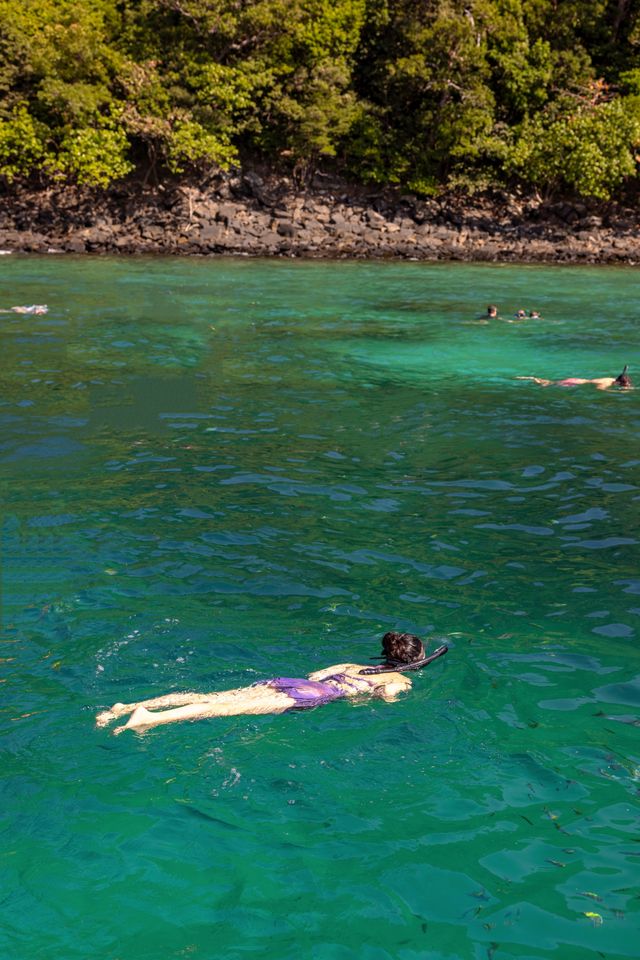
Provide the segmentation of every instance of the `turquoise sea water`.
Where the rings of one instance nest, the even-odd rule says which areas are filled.
[[[616,375],[626,361],[640,383],[638,316],[640,273],[627,269],[448,265],[7,257],[0,262],[0,306],[46,301],[47,316],[0,315],[2,366],[0,461],[3,494],[1,699],[2,891],[1,953],[12,960],[294,960],[432,960],[637,957],[640,929],[640,692],[638,528],[640,394],[546,388],[513,378]],[[414,690],[396,703],[340,702],[314,711],[179,724],[116,738],[94,727],[94,713],[114,703],[185,689],[221,689],[377,654],[379,635],[392,627],[450,639],[450,654],[414,678]],[[508,318],[520,307],[541,309],[545,319],[521,324],[475,322],[490,301]]]

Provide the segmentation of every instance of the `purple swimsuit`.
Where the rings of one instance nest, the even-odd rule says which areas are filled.
[[[557,381],[557,386],[572,387],[579,385],[582,385],[585,381],[581,378],[567,378],[563,380]]]
[[[334,700],[347,696],[346,692],[328,681],[332,680],[341,683],[346,683],[354,687],[359,691],[364,689],[352,678],[342,674],[337,674],[322,681],[316,681],[303,678],[294,678],[280,677],[257,683],[257,687],[263,685],[284,693],[296,702],[289,708],[290,710],[307,709],[328,703]],[[370,690],[372,686],[367,680],[366,685]]]

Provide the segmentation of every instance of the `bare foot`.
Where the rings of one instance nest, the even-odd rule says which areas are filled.
[[[112,734],[118,735],[127,729],[132,729],[142,733],[148,727],[154,725],[154,715],[143,707],[139,706],[134,711],[126,724],[115,728]]]
[[[125,714],[129,709],[122,703],[117,703],[109,710],[103,711],[96,716],[96,726],[101,729],[113,720]]]

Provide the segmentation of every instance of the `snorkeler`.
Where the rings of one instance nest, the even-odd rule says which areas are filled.
[[[191,693],[170,694],[131,704],[116,703],[110,710],[99,713],[96,718],[97,727],[104,727],[114,719],[131,714],[127,723],[114,729],[114,735],[128,729],[143,731],[155,726],[180,721],[222,716],[276,714],[323,705],[337,699],[361,696],[378,696],[390,702],[412,686],[411,680],[401,674],[405,671],[420,669],[447,652],[447,645],[442,645],[427,657],[422,641],[416,635],[392,631],[385,634],[382,640],[382,664],[371,667],[346,663],[331,666],[311,673],[307,679],[282,677],[258,682],[247,687],[205,694]]]
[[[36,315],[45,314],[48,312],[48,306],[45,304],[32,304],[34,305],[19,306],[15,306],[8,309],[0,309],[0,313],[9,313],[11,312],[19,314],[32,314]]]
[[[568,378],[561,380],[549,380],[532,376],[520,376],[515,378],[521,380],[529,380],[546,387],[552,385],[557,386],[570,387],[588,384],[594,385],[598,390],[605,390],[614,386],[623,389],[633,389],[631,378],[627,375],[628,365],[625,365],[622,373],[615,378],[611,377],[595,378],[591,379],[579,378]]]
[[[498,309],[496,305],[490,304],[487,307],[485,312],[476,316],[473,320],[465,321],[465,323],[486,325],[489,321],[489,320],[498,318]]]

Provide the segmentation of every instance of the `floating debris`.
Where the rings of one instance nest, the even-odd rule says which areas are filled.
[[[594,926],[599,926],[603,924],[603,919],[601,915],[594,912],[588,911],[583,913],[585,917],[591,920]]]

